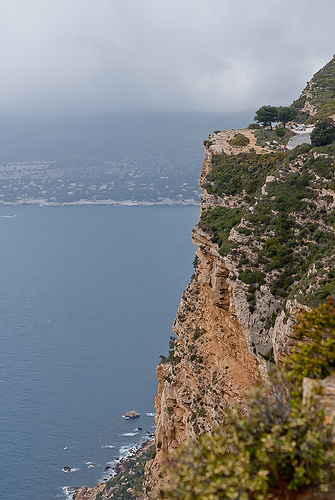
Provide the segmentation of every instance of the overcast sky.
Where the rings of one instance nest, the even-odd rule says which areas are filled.
[[[26,114],[33,115],[85,115],[125,111],[183,111],[228,112],[254,110],[264,104],[287,105],[297,98],[313,74],[331,59],[335,51],[335,0],[0,0],[0,42],[1,46],[0,115]]]

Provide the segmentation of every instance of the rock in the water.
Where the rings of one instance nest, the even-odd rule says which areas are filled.
[[[68,472],[70,472],[72,470],[71,467],[65,466],[64,468],[63,466],[63,471]]]
[[[125,416],[127,418],[135,418],[140,417],[140,414],[133,410],[128,412],[127,412]]]

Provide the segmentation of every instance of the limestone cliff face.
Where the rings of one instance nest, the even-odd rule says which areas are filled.
[[[193,243],[197,246],[196,259],[197,263],[194,277],[184,291],[173,327],[176,338],[173,362],[159,364],[157,371],[159,385],[156,400],[156,441],[157,453],[155,461],[149,464],[147,468],[149,491],[158,480],[157,471],[167,458],[170,451],[191,435],[211,430],[215,424],[222,423],[227,409],[236,402],[243,402],[245,391],[267,372],[265,356],[272,351],[278,363],[287,355],[295,341],[292,328],[295,322],[295,314],[303,308],[295,301],[273,320],[280,307],[280,303],[271,293],[267,284],[262,285],[257,293],[255,311],[250,311],[248,300],[248,286],[238,278],[238,255],[223,257],[219,252],[219,245],[213,242],[210,235],[198,226],[192,232]],[[211,136],[205,148],[205,158],[200,183],[201,185],[210,171],[212,155],[220,151],[227,138],[221,132],[219,136]],[[241,205],[241,199],[237,196],[216,197],[205,191],[200,212],[220,206],[237,207]],[[248,250],[248,241],[243,235],[231,230],[230,239],[238,244],[241,251]]]
[[[157,415],[156,446],[164,453],[176,446],[190,434],[212,429],[213,425],[222,421],[225,410],[234,399],[241,400],[246,388],[250,387],[258,375],[258,363],[250,349],[250,342],[246,335],[246,331],[236,313],[236,288],[229,278],[230,271],[206,233],[197,228],[193,233],[193,242],[198,245],[197,257],[198,263],[195,276],[184,292],[172,330],[177,336],[174,355],[177,362],[158,365],[157,374],[160,385],[156,401]]]
[[[184,292],[172,330],[177,337],[172,358],[157,367],[159,385],[156,400],[156,459],[147,466],[149,492],[159,480],[159,467],[168,459],[170,452],[189,436],[211,430],[215,424],[223,422],[226,409],[237,402],[243,402],[245,393],[259,378],[265,378],[272,363],[280,365],[296,343],[294,329],[299,313],[318,303],[335,289],[334,218],[334,175],[335,155],[324,152],[319,153],[303,148],[291,153],[273,152],[265,148],[258,148],[252,130],[216,132],[205,143],[205,156],[200,182],[204,195],[201,206],[199,223],[192,233],[193,242],[197,246],[195,275]],[[241,148],[231,146],[231,138],[238,133],[248,137],[250,146]]]

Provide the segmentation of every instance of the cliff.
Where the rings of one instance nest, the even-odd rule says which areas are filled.
[[[237,402],[243,403],[246,391],[259,380],[267,378],[269,368],[280,365],[296,343],[293,327],[300,312],[318,305],[335,292],[335,143],[316,149],[305,143],[291,151],[286,151],[274,131],[242,129],[213,133],[205,142],[205,154],[200,181],[203,194],[199,221],[192,233],[193,243],[198,247],[194,262],[195,272],[182,297],[173,327],[175,338],[170,339],[170,353],[157,368],[158,388],[156,399],[156,457],[147,462],[143,498],[154,499],[163,479],[164,465],[169,461],[171,451],[190,436],[209,431],[224,421],[226,411]],[[293,106],[299,111],[300,117],[310,121],[335,113],[335,76],[335,58],[316,74]],[[332,379],[326,397],[333,402],[334,384]],[[101,493],[100,498],[110,498],[107,486]],[[291,494],[290,498],[300,500],[308,497]],[[313,383],[306,382],[307,393]],[[322,498],[334,498],[334,493]],[[320,497],[309,494],[308,499]]]
[[[334,176],[335,154],[334,145],[313,150],[310,145],[303,145],[290,152],[274,151],[258,148],[254,134],[249,130],[215,132],[205,143],[205,156],[200,183],[204,194],[199,222],[192,234],[193,242],[197,247],[194,276],[183,294],[173,328],[177,338],[168,358],[156,368],[159,385],[156,399],[157,423],[156,438],[157,456],[147,467],[146,498],[151,498],[151,491],[160,480],[160,468],[169,457],[170,451],[192,434],[198,434],[212,429],[215,424],[223,421],[226,409],[237,401],[243,402],[244,393],[257,379],[266,377],[268,368],[273,363],[279,365],[295,344],[293,329],[299,312],[319,303],[335,290],[334,256],[335,187]],[[248,136],[249,144],[240,148],[231,146],[231,139],[238,134]]]
[[[261,378],[267,378],[268,367],[281,364],[296,342],[293,330],[298,312],[319,304],[335,291],[335,256],[334,252],[335,232],[335,181],[334,177],[335,155],[335,144],[321,148],[314,148],[306,144],[289,151],[258,146],[256,132],[249,130],[214,132],[205,143],[205,156],[200,182],[204,194],[201,206],[199,222],[192,233],[193,242],[198,247],[194,262],[195,272],[182,297],[173,328],[176,339],[170,343],[170,353],[157,368],[158,390],[156,401],[156,458],[147,462],[143,499],[156,499],[156,490],[163,480],[162,467],[169,459],[171,451],[189,436],[212,430],[214,425],[223,422],[226,410],[238,401],[243,404],[245,392]],[[102,499],[108,498],[112,490],[101,485],[98,490],[80,492],[80,498],[92,498],[99,493]],[[232,143],[237,135],[247,137],[249,142],[241,147]]]

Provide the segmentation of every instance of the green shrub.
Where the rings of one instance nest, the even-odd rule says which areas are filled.
[[[287,131],[286,130],[284,127],[276,127],[275,130],[275,135],[276,133],[277,137],[282,138],[285,136]]]
[[[320,306],[302,314],[299,319],[299,323],[295,328],[295,332],[297,337],[300,341],[297,346],[293,350],[292,354],[286,361],[286,367],[290,373],[290,378],[294,383],[296,387],[300,387],[304,377],[322,379],[335,372],[335,311],[333,298],[329,298],[328,303]]]
[[[240,271],[239,276],[240,280],[247,284],[251,284],[252,285],[256,283],[260,285],[264,284],[265,282],[265,275],[263,272],[259,271],[252,271],[248,270],[246,271]]]
[[[159,362],[163,364],[166,363],[170,363],[175,364],[179,362],[180,360],[180,358],[174,356],[174,350],[176,338],[172,336],[170,336],[169,345],[169,349],[168,356],[160,355],[159,357],[161,361]]]
[[[203,330],[198,326],[197,326],[194,333],[193,338],[194,342],[195,341],[200,337],[202,336],[203,332]]]
[[[284,406],[277,388],[277,394],[263,388],[257,388],[248,393],[249,410],[246,416],[237,408],[227,413],[224,426],[216,429],[211,436],[207,434],[189,441],[178,451],[174,469],[170,472],[163,498],[167,499],[200,500],[224,499],[263,500],[271,498],[271,490],[303,490],[311,486],[326,490],[328,484],[334,477],[334,448],[331,435],[331,426],[323,423],[323,411],[317,411],[313,405],[290,409],[290,405]]]
[[[239,224],[243,215],[244,211],[238,208],[231,209],[224,207],[216,207],[216,208],[208,210],[202,213],[198,226],[205,232],[209,232],[212,236],[212,241],[221,247],[228,242],[229,235],[232,228]]]
[[[250,142],[249,138],[242,134],[236,134],[233,139],[229,141],[229,144],[233,146],[242,147],[248,145]]]
[[[260,124],[258,123],[253,123],[249,124],[247,128],[250,129],[258,129],[260,128]]]
[[[315,378],[323,378],[335,370],[335,305],[331,299],[329,303],[302,315],[296,331],[299,338],[305,338],[306,342],[298,346],[285,364],[289,378],[294,380],[293,391],[282,374],[270,373],[270,382],[264,387],[256,387],[247,393],[248,410],[246,414],[238,406],[227,412],[224,425],[207,434],[190,439],[178,449],[168,472],[167,481],[160,495],[164,499],[203,500],[265,500],[273,497],[274,492],[282,498],[289,498],[288,490],[303,492],[310,488],[323,492],[328,491],[329,483],[335,480],[335,452],[332,423],[327,423],[316,393],[307,403],[302,404],[301,383],[305,375]],[[272,353],[264,355],[270,360]]]
[[[328,118],[321,118],[316,124],[310,136],[312,147],[324,146],[330,144],[335,140],[335,124],[332,118],[326,117]]]

